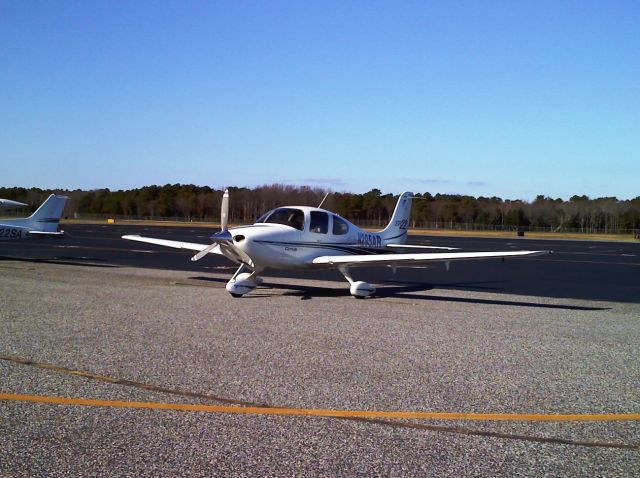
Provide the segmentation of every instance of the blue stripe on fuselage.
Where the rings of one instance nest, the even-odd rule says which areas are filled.
[[[318,243],[296,242],[270,241],[264,241],[256,240],[255,243],[278,246],[299,247],[322,249],[330,249],[354,255],[368,254],[372,255],[384,253],[389,253],[384,249],[360,247],[346,244],[334,243]]]

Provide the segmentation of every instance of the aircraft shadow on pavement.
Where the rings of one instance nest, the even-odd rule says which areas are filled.
[[[49,264],[65,265],[91,267],[102,268],[109,268],[120,267],[112,264],[101,264],[96,262],[107,262],[103,259],[92,258],[62,257],[58,257],[53,259],[31,258],[20,257],[0,256],[0,261],[10,261],[36,263]]]
[[[609,310],[611,308],[581,306],[558,304],[547,304],[515,300],[504,300],[424,295],[415,293],[439,288],[432,284],[410,283],[405,285],[395,284],[378,287],[375,295],[365,300],[372,300],[388,298],[398,298],[425,301],[432,301],[492,305],[496,305],[568,310],[587,311]],[[348,288],[332,288],[280,283],[272,284],[265,281],[257,290],[258,294],[251,293],[246,297],[264,298],[266,295],[259,295],[260,288],[265,288],[285,290],[284,295],[293,296],[298,296],[303,300],[325,297],[351,297]],[[222,283],[227,283],[227,279],[198,276],[189,279]],[[466,289],[479,289],[469,283],[461,283],[458,287]],[[452,288],[457,284],[446,284],[446,288]],[[498,290],[493,288],[484,288],[480,285],[480,289],[487,289]]]

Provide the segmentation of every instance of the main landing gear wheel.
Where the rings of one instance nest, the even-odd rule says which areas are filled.
[[[344,267],[339,267],[339,270],[347,280],[350,284],[350,291],[351,295],[358,299],[362,299],[373,296],[376,292],[376,288],[372,285],[363,281],[354,281],[349,273],[348,268]]]

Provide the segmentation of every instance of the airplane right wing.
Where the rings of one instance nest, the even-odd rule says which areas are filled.
[[[315,258],[312,262],[314,264],[331,265],[351,267],[361,266],[388,265],[435,261],[446,262],[458,260],[501,258],[523,256],[532,256],[550,253],[550,251],[532,251],[524,250],[522,251],[475,252],[435,253],[411,253],[389,254],[359,255],[323,256]]]
[[[123,239],[147,243],[180,249],[183,249],[195,251],[202,251],[211,245],[209,244],[203,244],[170,240],[146,237],[137,235],[123,235]],[[210,253],[223,255],[219,247],[219,246],[212,249]]]

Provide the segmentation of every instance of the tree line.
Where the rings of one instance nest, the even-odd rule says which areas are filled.
[[[592,198],[576,195],[567,200],[555,199],[540,195],[533,201],[514,200],[453,194],[432,194],[425,192],[416,194],[412,212],[412,226],[428,228],[473,229],[515,229],[590,232],[628,232],[637,233],[640,228],[640,196],[630,200],[621,200],[614,197]],[[111,217],[126,219],[168,219],[194,221],[218,222],[223,191],[204,186],[168,184],[163,186],[154,185],[128,190],[46,190],[35,188],[0,188],[0,197],[28,203],[33,211],[52,193],[64,194],[70,197],[64,214],[68,217],[90,218]],[[252,223],[267,210],[284,205],[299,205],[318,206],[328,191],[322,188],[276,184],[253,188],[229,187],[231,196],[229,218],[231,223],[241,224]],[[393,211],[398,195],[384,194],[377,188],[365,193],[333,192],[326,198],[323,207],[334,211],[359,225],[376,227],[386,225]],[[23,209],[9,214],[25,214]]]

